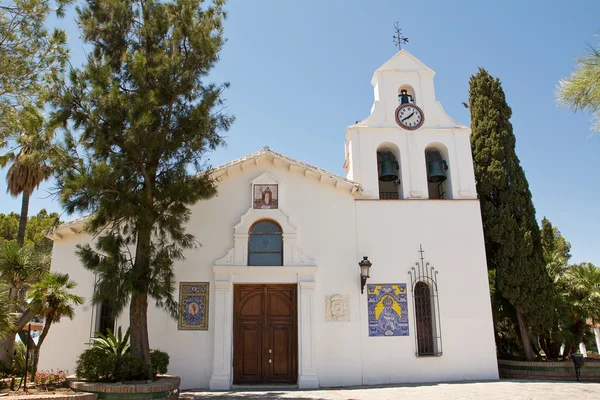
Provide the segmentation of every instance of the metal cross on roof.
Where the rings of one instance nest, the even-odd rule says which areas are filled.
[[[400,52],[401,48],[402,44],[405,44],[409,42],[408,38],[402,36],[401,30],[399,27],[399,23],[397,22],[396,21],[394,25],[396,33],[393,37],[393,40],[396,46],[398,46]]]

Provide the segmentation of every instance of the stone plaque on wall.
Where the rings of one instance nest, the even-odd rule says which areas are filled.
[[[349,296],[334,294],[336,295],[326,296],[326,322],[345,322],[350,321]]]

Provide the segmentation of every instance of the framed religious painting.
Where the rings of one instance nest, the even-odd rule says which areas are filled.
[[[179,289],[179,313],[178,330],[208,330],[209,304],[209,282],[180,282]]]
[[[253,209],[278,209],[278,184],[254,184],[253,189]]]
[[[369,336],[379,336],[383,337],[396,336],[409,336],[409,330],[406,283],[399,283],[395,284],[367,284]]]

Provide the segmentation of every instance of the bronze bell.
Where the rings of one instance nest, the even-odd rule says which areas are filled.
[[[446,160],[443,160],[441,155],[439,151],[427,151],[428,167],[428,182],[435,183],[439,183],[444,181],[447,179],[446,172],[448,170],[448,166]]]
[[[381,174],[378,180],[387,182],[394,181],[398,180],[398,175],[396,171],[399,169],[399,164],[394,158],[392,152],[382,152],[377,154],[381,155],[382,161],[380,161],[381,167]]]

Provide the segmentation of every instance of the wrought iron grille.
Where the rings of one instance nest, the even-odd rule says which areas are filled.
[[[420,244],[420,261],[416,262],[409,272],[411,279],[411,288],[412,292],[414,317],[416,329],[415,340],[415,346],[416,356],[442,356],[441,323],[439,309],[439,301],[437,285],[437,276],[438,272],[429,263],[424,261],[423,255],[424,251]]]
[[[438,196],[438,199],[445,199],[446,188],[445,181],[441,182],[437,185]]]
[[[399,199],[399,195],[398,192],[381,192],[380,190],[379,195],[379,199],[382,200],[397,200]]]

